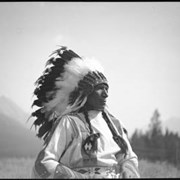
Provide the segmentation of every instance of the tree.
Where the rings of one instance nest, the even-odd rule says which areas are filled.
[[[131,137],[131,143],[134,150],[140,159],[142,158],[144,159],[166,161],[173,163],[180,166],[180,138],[177,133],[173,133],[166,129],[165,133],[163,136],[160,115],[157,109],[156,108],[150,120],[150,123],[145,133],[142,133],[142,131],[137,129],[135,131]]]
[[[157,136],[162,135],[162,133],[161,122],[159,118],[160,118],[160,115],[157,109],[155,109],[155,110],[152,117],[150,121],[149,128],[149,134],[152,139],[152,136]]]
[[[149,143],[150,141],[150,146],[153,148],[160,148],[161,146],[161,148],[165,147],[163,145],[162,137],[163,138],[162,130],[162,126],[160,118],[160,114],[156,108],[151,119],[150,120],[149,129],[147,133],[148,139],[150,140]]]

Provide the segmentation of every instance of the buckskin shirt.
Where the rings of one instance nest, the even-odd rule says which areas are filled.
[[[101,112],[93,111],[89,111],[89,118],[91,122],[92,128],[95,134],[99,134],[96,145],[89,143],[84,143],[86,139],[89,135],[89,128],[84,116],[82,113],[72,114],[66,115],[60,118],[50,136],[47,144],[43,148],[38,155],[32,172],[32,178],[65,178],[67,177],[76,178],[71,171],[78,172],[79,176],[77,178],[123,178],[123,169],[130,171],[128,177],[139,177],[138,168],[138,162],[136,154],[133,151],[131,147],[126,134],[123,129],[122,125],[120,121],[116,119],[111,117],[114,124],[118,131],[125,140],[128,146],[128,153],[126,157],[122,154],[120,148],[112,138],[112,134],[105,121],[102,117]],[[68,168],[69,176],[67,176],[67,171],[63,171]],[[95,151],[93,151],[93,146],[97,146]]]

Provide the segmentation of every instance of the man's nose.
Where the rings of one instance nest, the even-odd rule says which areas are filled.
[[[103,98],[107,98],[108,97],[108,93],[107,90],[103,90],[102,95]]]

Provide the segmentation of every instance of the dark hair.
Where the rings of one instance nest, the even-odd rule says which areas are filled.
[[[91,125],[88,113],[88,109],[87,111],[86,106],[85,106],[80,110],[82,110],[85,117],[85,119],[89,126],[90,134],[93,134],[93,130]]]

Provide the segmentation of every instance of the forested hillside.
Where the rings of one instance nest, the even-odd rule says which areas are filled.
[[[131,143],[134,150],[137,154],[140,159],[147,159],[153,161],[165,161],[169,162],[178,166],[180,165],[180,137],[178,133],[169,130],[167,126],[165,132],[163,132],[162,127],[162,123],[160,119],[160,115],[158,111],[159,110],[155,110],[153,115],[150,121],[148,128],[146,132],[142,132],[142,130],[138,130],[137,128],[131,137]]]

